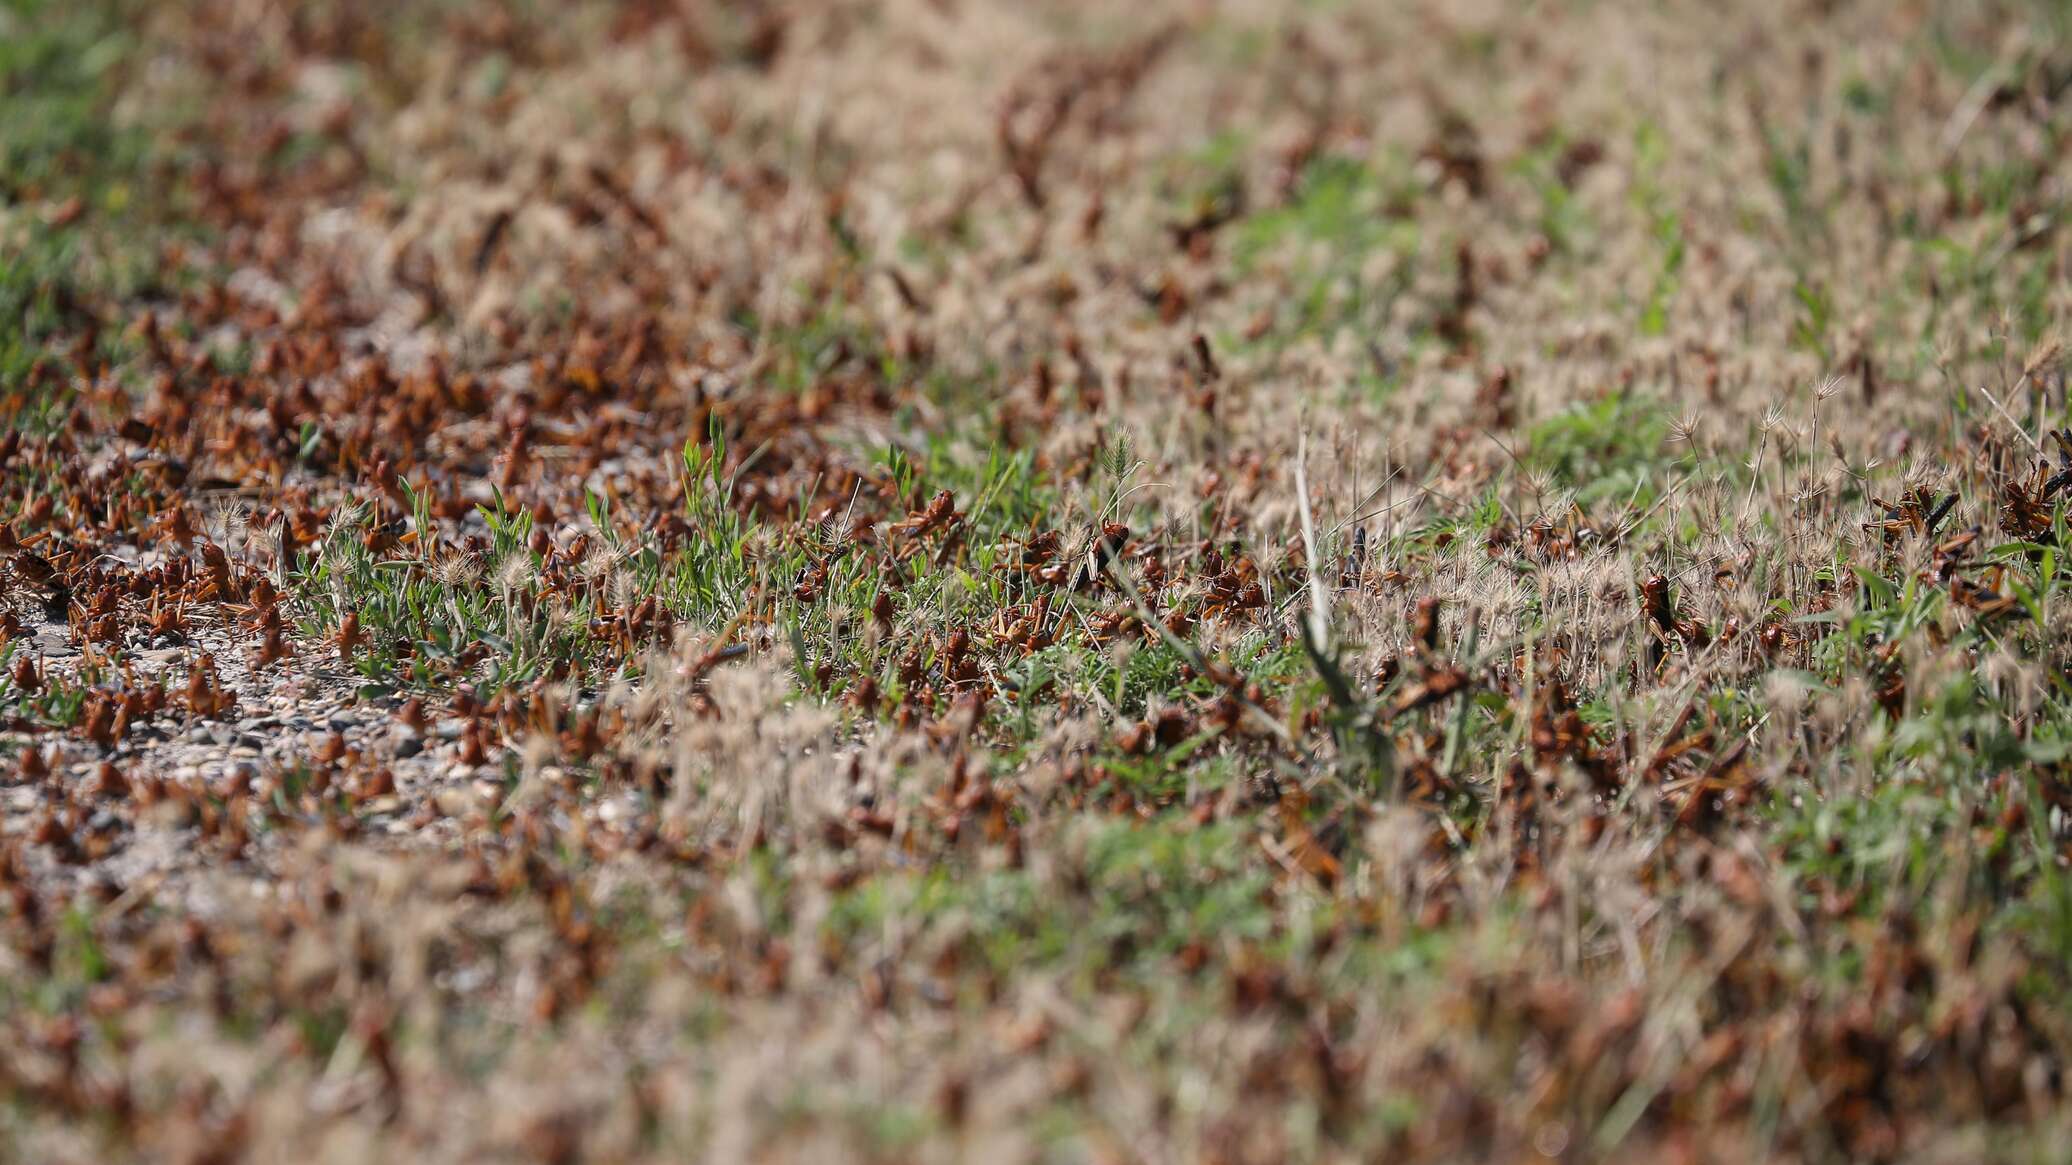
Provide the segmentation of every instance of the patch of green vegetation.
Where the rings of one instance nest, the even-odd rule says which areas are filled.
[[[1167,958],[1192,942],[1223,944],[1266,941],[1276,928],[1268,877],[1248,851],[1256,844],[1250,822],[1223,822],[1188,830],[1170,822],[1139,824],[1125,820],[1101,824],[1089,843],[1086,862],[1095,912],[1084,928],[1088,937],[1110,950],[1143,951]]]
[[[147,258],[116,236],[134,233],[122,224],[135,217],[136,191],[151,140],[141,127],[116,124],[110,107],[138,48],[128,20],[129,6],[116,0],[60,3],[49,0],[9,0],[0,9],[0,215],[0,410],[17,425],[48,429],[57,420],[57,389],[27,386],[31,370],[56,342],[97,322],[93,304],[102,297],[134,295],[154,277]],[[119,359],[123,348],[113,329],[103,332],[96,355],[105,360]]]
[[[1292,910],[1288,897],[1313,892],[1274,883],[1260,857],[1255,825],[1244,820],[1197,826],[1180,813],[1140,821],[1102,821],[1088,828],[1059,887],[1047,887],[1025,870],[964,871],[942,868],[906,875],[883,874],[837,896],[823,924],[826,936],[844,949],[879,941],[884,935],[925,930],[958,943],[997,973],[1023,975],[1043,967],[1080,975],[1126,974],[1152,980],[1169,974],[1173,959],[1187,948],[1291,950],[1330,922],[1333,907],[1327,896],[1312,896]]]
[[[1562,175],[1562,158],[1574,144],[1563,135],[1554,134],[1547,141],[1519,155],[1509,166],[1510,171],[1532,189],[1539,203],[1536,221],[1538,231],[1554,255],[1572,256],[1582,250],[1592,226],[1588,215],[1575,198],[1572,188]]]
[[[1649,224],[1649,231],[1662,249],[1662,262],[1652,281],[1641,313],[1640,326],[1643,335],[1659,336],[1667,332],[1669,307],[1677,291],[1685,254],[1683,221],[1662,185],[1661,175],[1666,163],[1668,143],[1659,127],[1645,120],[1636,132],[1635,205]]]
[[[2072,925],[2046,784],[2062,789],[2064,760],[2072,753],[2072,696],[2055,677],[2026,697],[1974,667],[1952,669],[1930,661],[2010,655],[2036,659],[2053,637],[2047,612],[2063,600],[2067,583],[2055,548],[2019,542],[1990,550],[1995,588],[2016,601],[2012,610],[1985,615],[1967,613],[1909,563],[1905,546],[1894,542],[1874,565],[1836,565],[1835,577],[1854,577],[1854,602],[1796,620],[1820,635],[1811,653],[1812,683],[1830,692],[1853,680],[1865,680],[1893,698],[1872,716],[1827,782],[1796,782],[1775,792],[1769,809],[1785,865],[1804,892],[1842,896],[1859,913],[1870,916],[1898,904],[1944,901],[1991,902],[1985,924],[2023,939],[2052,969],[2038,972],[2037,991],[2061,991],[2065,952],[2072,951]]]
[[[1813,200],[1811,167],[1813,151],[1808,129],[1791,136],[1769,123],[1760,127],[1765,159],[1765,174],[1785,214],[1786,225],[1795,245],[1792,252],[1803,260],[1810,242],[1822,230],[1822,221]]]
[[[432,691],[468,682],[484,697],[550,674],[600,681],[595,669],[608,659],[624,669],[638,667],[639,654],[625,655],[613,625],[651,598],[658,629],[666,620],[712,631],[746,609],[762,581],[805,566],[811,551],[797,544],[768,562],[751,560],[750,545],[762,528],[729,502],[739,466],[728,470],[726,442],[715,424],[711,444],[690,443],[683,452],[686,518],[694,535],[666,552],[652,533],[628,533],[612,515],[609,500],[593,492],[586,495],[596,543],[568,587],[544,596],[545,557],[532,547],[535,517],[497,495],[475,512],[487,533],[487,545],[472,551],[444,545],[427,497],[401,482],[412,515],[405,521],[411,547],[384,554],[368,549],[365,509],[342,513],[316,549],[302,557],[294,582],[301,607],[299,628],[306,640],[329,639],[353,616],[367,642],[353,654],[353,667],[373,686]]]
[[[859,365],[892,384],[901,381],[906,371],[899,360],[885,349],[882,339],[858,324],[846,306],[832,297],[807,319],[793,323],[765,322],[745,312],[732,321],[774,355],[762,383],[769,388],[788,394],[803,393],[844,364]],[[851,261],[861,261],[860,253],[851,253]]]
[[[18,662],[34,648],[31,640],[17,639],[0,646],[0,718],[47,729],[67,728],[78,722],[94,685],[105,679],[96,669],[86,669],[71,678],[54,668],[43,668],[38,680],[26,686],[17,683],[13,674]]]
[[[1794,345],[1819,357],[1823,364],[1833,364],[1834,356],[1830,338],[1835,314],[1834,298],[1823,280],[1807,276],[1796,280],[1792,294],[1801,309],[1791,331]]]
[[[541,560],[526,544],[532,528],[531,515],[507,513],[501,503],[481,512],[492,533],[487,555],[381,557],[368,549],[363,536],[364,513],[350,512],[340,518],[297,575],[298,593],[305,608],[301,629],[307,640],[320,641],[334,633],[351,614],[368,641],[353,653],[353,667],[372,684],[410,688],[444,686],[475,657],[486,662],[478,683],[489,692],[536,677],[560,660],[580,659],[593,644],[587,621],[602,605],[599,590],[579,594],[562,610],[531,602]],[[416,513],[411,523],[425,546],[437,538],[425,500],[413,494]]]
[[[1310,162],[1288,204],[1251,215],[1239,226],[1236,250],[1241,262],[1255,262],[1270,248],[1286,240],[1332,244],[1334,248],[1359,252],[1404,239],[1409,205],[1415,193],[1405,173],[1393,177],[1360,160],[1331,155]]]
[[[1385,154],[1373,164],[1335,155],[1311,161],[1287,204],[1252,214],[1235,226],[1234,253],[1241,269],[1250,270],[1269,256],[1285,256],[1296,293],[1291,332],[1295,335],[1329,335],[1344,327],[1380,323],[1392,303],[1410,288],[1424,235],[1412,212],[1417,189],[1406,160]],[[1399,259],[1378,286],[1370,284],[1364,271],[1370,255],[1384,249]]]
[[[1168,166],[1170,172],[1161,183],[1173,200],[1175,221],[1182,223],[1210,218],[1220,219],[1241,209],[1244,195],[1244,161],[1253,143],[1248,135],[1232,130],[1226,130],[1215,135],[1195,150],[1172,160]]]
[[[2059,322],[2051,301],[2059,285],[2048,262],[2014,262],[2017,254],[2038,244],[2065,217],[2065,199],[2050,187],[2048,168],[2029,163],[2007,163],[1966,170],[1955,163],[1942,171],[1943,201],[1950,206],[1978,208],[1979,215],[1963,217],[1939,234],[1927,234],[1910,214],[1903,223],[1918,243],[1909,260],[1909,283],[1930,308],[1921,325],[1926,335],[1949,313],[1984,310],[2006,315],[2013,322],[2015,337],[2026,347],[2050,335]]]
[[[58,200],[75,195],[92,197],[106,210],[121,210],[130,195],[124,176],[142,160],[146,140],[135,130],[116,127],[107,116],[117,74],[135,50],[133,37],[120,17],[119,5],[107,2],[61,3],[51,0],[11,0],[0,7],[0,88],[7,100],[8,117],[0,123],[0,188],[10,204]]]
[[[1776,816],[1776,838],[1799,885],[1826,883],[1839,891],[1864,893],[1864,909],[1874,912],[1894,893],[1916,900],[1950,868],[1952,856],[1946,843],[1950,830],[1960,822],[1960,807],[1954,790],[1917,781],[1890,781],[1869,788],[1824,796],[1810,789],[1796,789],[1778,796],[1772,811]]]
[[[1852,112],[1864,116],[1873,117],[1885,114],[1891,105],[1891,95],[1880,88],[1870,79],[1859,74],[1853,74],[1843,83],[1842,94],[1843,105]]]
[[[1523,455],[1530,466],[1550,473],[1558,487],[1574,491],[1577,502],[1587,508],[1599,502],[1631,500],[1643,506],[1659,493],[1668,461],[1664,447],[1672,426],[1667,406],[1660,401],[1620,391],[1593,401],[1580,402],[1533,425],[1528,434],[1528,450]]]
[[[2072,876],[2056,863],[2041,863],[2026,896],[1999,912],[1998,925],[2024,937],[2045,963],[2048,974],[2038,974],[2036,988],[2044,998],[2060,997],[2049,993],[2061,990],[2062,969],[2072,965]]]

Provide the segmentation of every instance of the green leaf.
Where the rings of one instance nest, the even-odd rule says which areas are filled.
[[[1862,567],[1858,566],[1851,568],[1867,590],[1874,597],[1876,606],[1888,606],[1897,601],[1900,593],[1896,584]]]

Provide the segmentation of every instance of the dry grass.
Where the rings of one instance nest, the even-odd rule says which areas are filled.
[[[0,481],[6,603],[0,737],[0,1157],[23,1160],[2058,1161],[2071,1149],[2072,709],[2063,487],[2072,26],[2048,0],[1929,3],[1027,3],[969,0],[589,4],[109,2],[0,8],[0,101],[40,113],[0,128],[0,308]]]

